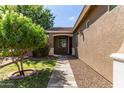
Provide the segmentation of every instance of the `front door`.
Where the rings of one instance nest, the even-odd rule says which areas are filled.
[[[55,37],[54,38],[54,53],[57,54],[68,54],[68,37],[66,36],[57,36]]]

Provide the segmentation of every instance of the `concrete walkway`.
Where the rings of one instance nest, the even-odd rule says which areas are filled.
[[[69,61],[68,61],[66,56],[59,56],[59,60],[52,74],[50,81],[48,83],[48,88],[76,88],[77,86],[73,73],[71,68],[70,65]]]

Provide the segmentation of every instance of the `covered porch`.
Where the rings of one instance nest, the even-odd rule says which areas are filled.
[[[73,36],[72,32],[72,28],[70,27],[66,27],[62,28],[54,28],[50,30],[47,31],[49,42],[50,49],[49,54],[50,55],[55,55],[53,54],[62,55],[73,55],[74,53],[73,49],[74,51],[72,44],[72,36]]]

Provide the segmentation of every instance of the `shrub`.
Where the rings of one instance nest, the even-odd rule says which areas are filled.
[[[36,57],[43,57],[48,56],[50,48],[48,44],[45,46],[45,47],[37,49],[38,50],[33,51],[33,56]]]

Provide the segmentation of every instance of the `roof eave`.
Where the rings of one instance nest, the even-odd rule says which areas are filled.
[[[53,33],[51,34],[58,33],[64,33],[71,34],[73,32],[71,31],[46,31],[46,33]]]
[[[92,5],[85,5],[80,14],[73,28],[73,32],[75,32],[75,31],[83,18],[84,18],[85,15],[88,11]]]

